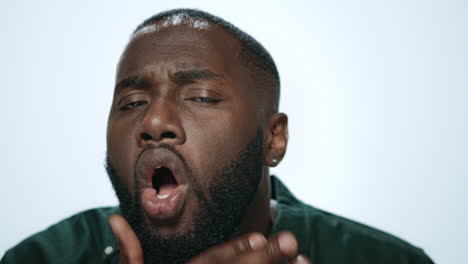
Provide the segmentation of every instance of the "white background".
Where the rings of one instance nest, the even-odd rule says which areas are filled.
[[[83,209],[116,204],[116,199],[103,169],[106,121],[111,98],[116,63],[132,30],[144,19],[157,12],[174,7],[197,7],[221,16],[257,38],[270,51],[277,63],[282,79],[281,109],[290,116],[290,143],[286,158],[274,172],[302,199],[318,207],[365,223],[395,234],[424,249],[438,263],[466,263],[468,256],[468,124],[468,18],[468,1],[252,1],[123,1],[2,1],[0,21],[1,87],[0,159],[1,163],[1,182],[0,254],[27,236]]]

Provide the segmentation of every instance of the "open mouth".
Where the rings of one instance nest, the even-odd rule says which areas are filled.
[[[176,189],[178,185],[177,181],[172,172],[169,168],[165,167],[159,167],[154,170],[152,177],[152,183],[153,187],[156,191],[158,198],[162,199],[166,198]]]
[[[142,206],[147,216],[153,220],[168,220],[179,216],[183,211],[185,203],[187,190],[189,185],[186,181],[186,173],[182,161],[170,150],[163,148],[155,148],[146,150],[142,153],[137,161],[137,165],[136,172],[139,186],[141,189],[140,197]]]

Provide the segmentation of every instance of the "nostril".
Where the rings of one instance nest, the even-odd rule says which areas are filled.
[[[149,135],[150,134],[145,133],[143,133],[142,132],[141,137],[143,140],[149,140],[153,138]]]
[[[140,136],[143,141],[156,140],[171,139],[173,139],[177,137],[175,133],[173,132],[168,131],[163,133],[162,133],[159,138],[154,138],[148,133],[141,133]]]
[[[172,138],[170,139],[176,138],[176,134],[172,132],[168,131],[170,132],[165,132],[161,134],[161,138],[163,139],[164,138]]]

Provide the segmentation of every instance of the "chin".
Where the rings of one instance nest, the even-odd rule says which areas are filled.
[[[143,213],[144,217],[144,225],[146,229],[150,232],[152,236],[157,237],[164,239],[168,239],[176,237],[186,236],[191,233],[192,233],[195,228],[195,222],[193,219],[193,214],[191,214],[185,210],[184,210],[180,216],[172,219],[160,220],[155,220],[148,216]]]

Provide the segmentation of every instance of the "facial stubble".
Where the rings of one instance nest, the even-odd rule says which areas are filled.
[[[203,192],[197,180],[201,176],[195,174],[194,170],[190,169],[182,155],[169,145],[164,146],[174,152],[182,159],[192,180],[193,192],[199,203],[199,208],[193,215],[193,226],[183,234],[171,237],[161,237],[150,227],[145,223],[141,204],[139,199],[132,199],[127,187],[113,168],[108,155],[106,161],[106,169],[120,203],[121,212],[137,235],[143,248],[145,263],[184,263],[192,257],[213,246],[226,241],[238,235],[240,231],[240,226],[244,213],[255,195],[262,176],[264,154],[263,131],[259,130],[254,138],[229,162],[219,170],[215,172],[207,192]],[[135,186],[135,193],[138,193],[139,186]]]

